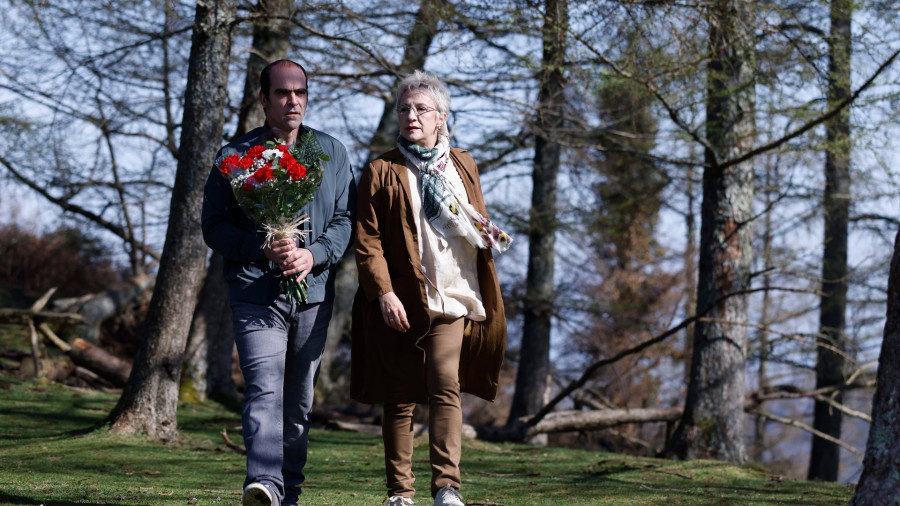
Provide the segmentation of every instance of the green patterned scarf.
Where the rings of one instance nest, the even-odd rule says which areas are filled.
[[[476,248],[487,249],[492,247],[501,252],[506,251],[512,243],[513,239],[470,205],[465,195],[459,195],[443,174],[449,169],[455,170],[449,156],[449,137],[441,136],[436,146],[430,149],[410,142],[402,137],[398,137],[398,147],[407,160],[419,170],[421,186],[422,209],[434,228],[444,237],[461,236]]]

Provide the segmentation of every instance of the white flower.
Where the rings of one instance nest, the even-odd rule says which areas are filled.
[[[262,152],[262,157],[267,160],[272,161],[276,158],[281,158],[282,152],[276,149],[268,149]]]

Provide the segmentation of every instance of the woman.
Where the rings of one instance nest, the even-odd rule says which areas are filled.
[[[490,248],[505,251],[513,240],[488,220],[476,165],[466,151],[449,147],[449,132],[446,125],[450,102],[448,90],[437,78],[418,70],[400,83],[396,101],[400,132],[398,147],[368,164],[359,186],[356,250],[360,287],[354,299],[352,341],[352,397],[360,402],[384,404],[382,420],[389,506],[414,505],[414,476],[411,469],[413,446],[413,409],[418,402],[429,405],[429,438],[432,475],[431,490],[435,505],[463,506],[459,491],[462,418],[460,390],[490,400],[495,398],[506,338],[505,313]]]

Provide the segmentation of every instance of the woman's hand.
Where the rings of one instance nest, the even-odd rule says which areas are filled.
[[[385,324],[392,329],[402,332],[407,331],[410,327],[405,310],[402,303],[393,291],[384,294],[379,297],[380,307]]]

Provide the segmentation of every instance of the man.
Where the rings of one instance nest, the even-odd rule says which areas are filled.
[[[288,60],[278,60],[261,71],[259,97],[265,111],[266,123],[220,149],[206,184],[202,215],[202,230],[206,243],[225,260],[224,275],[228,283],[235,338],[245,385],[242,430],[247,453],[247,472],[242,499],[243,506],[295,505],[301,492],[307,455],[309,417],[313,404],[313,395],[334,297],[335,265],[350,244],[356,203],[356,188],[345,147],[331,136],[303,125],[308,99],[307,74],[301,65]],[[296,238],[279,240],[264,248],[264,232],[239,208],[228,181],[218,170],[218,162],[232,153],[245,154],[249,148],[280,138],[292,145],[309,130],[314,132],[322,149],[331,159],[323,162],[321,183],[312,200],[303,210],[309,217],[307,238],[301,246]],[[279,277],[294,275],[308,282],[308,303],[298,304],[279,292]]]

